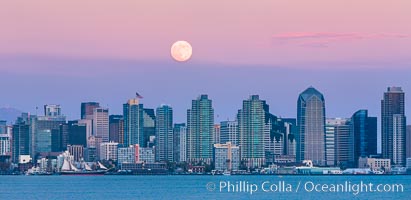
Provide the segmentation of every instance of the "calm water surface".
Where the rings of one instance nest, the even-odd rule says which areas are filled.
[[[125,199],[239,199],[330,199],[334,200],[341,199],[411,199],[411,176],[0,176],[0,199]],[[362,191],[355,195],[362,181],[363,185],[371,183],[375,190],[377,185],[382,184],[388,189],[395,190],[396,185],[402,185],[404,190],[383,192],[368,192],[364,185]],[[333,191],[332,186],[347,186],[352,191]],[[314,187],[321,191],[316,192]]]

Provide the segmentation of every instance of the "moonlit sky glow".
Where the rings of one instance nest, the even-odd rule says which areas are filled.
[[[387,86],[402,86],[407,95],[411,95],[411,0],[386,1],[364,0],[312,0],[308,1],[294,0],[219,0],[199,1],[177,0],[170,1],[160,0],[143,1],[131,0],[33,0],[2,1],[0,8],[0,80],[1,90],[0,107],[9,106],[28,112],[35,112],[35,107],[50,103],[62,104],[64,113],[71,119],[79,118],[81,101],[97,101],[110,108],[110,114],[122,113],[122,104],[137,91],[144,96],[143,102],[145,106],[154,108],[162,103],[171,104],[174,109],[176,122],[184,122],[186,110],[193,99],[202,93],[207,93],[213,100],[217,121],[233,119],[243,100],[251,94],[258,94],[269,103],[272,114],[285,117],[296,117],[296,103],[298,94],[311,85],[325,94],[328,117],[350,117],[357,110],[362,108],[369,109],[371,115],[380,117],[380,101]],[[195,50],[195,55],[189,62],[177,63],[170,58],[170,47],[173,42],[181,39],[189,41]],[[411,104],[407,97],[407,105]],[[411,106],[407,106],[407,114]]]

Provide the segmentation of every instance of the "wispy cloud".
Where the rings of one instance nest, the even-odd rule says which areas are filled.
[[[411,34],[384,33],[373,34],[359,33],[348,33],[326,32],[290,32],[292,33],[273,34],[272,38],[274,42],[287,43],[291,43],[296,44],[300,46],[311,47],[328,47],[331,43],[351,41],[362,40],[376,39],[391,38],[410,38]]]

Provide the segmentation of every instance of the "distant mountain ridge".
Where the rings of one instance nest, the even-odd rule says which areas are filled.
[[[6,120],[8,124],[14,123],[19,116],[21,115],[22,111],[19,110],[14,108],[4,107],[2,108],[0,108],[0,120]]]

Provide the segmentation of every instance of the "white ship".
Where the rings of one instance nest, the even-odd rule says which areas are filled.
[[[106,173],[107,169],[106,167],[99,162],[98,163],[99,169],[97,170],[92,170],[90,166],[86,163],[84,161],[84,169],[79,169],[74,166],[71,162],[66,159],[64,159],[60,174],[63,175],[102,175]]]

